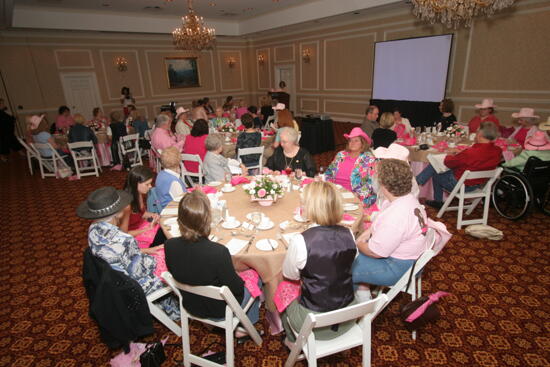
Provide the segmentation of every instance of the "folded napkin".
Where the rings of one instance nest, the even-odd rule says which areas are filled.
[[[244,125],[241,125],[237,127],[237,131],[244,131],[245,129]]]
[[[401,143],[399,144],[406,146],[411,146],[416,144],[417,142],[417,141],[416,137],[406,137],[409,135],[406,135],[403,139]]]
[[[314,181],[313,179],[309,178],[304,178],[301,183],[301,185],[302,187]]]
[[[163,209],[161,213],[161,216],[177,216],[178,214],[178,208],[176,207],[167,207]]]
[[[244,282],[245,287],[247,288],[253,298],[257,297],[262,294],[262,291],[258,285],[259,280],[259,276],[257,272],[252,269],[250,269],[239,273],[238,274]]]
[[[238,253],[247,245],[249,241],[247,240],[243,240],[235,238],[232,238],[226,245],[231,255],[234,255]]]
[[[344,213],[342,217],[342,221],[347,222],[351,221],[353,222],[355,221],[355,217],[349,214],[345,213]]]
[[[447,142],[445,141],[441,141],[431,147],[433,148],[440,152],[443,152],[449,147]]]
[[[208,194],[212,194],[217,193],[217,189],[213,188],[215,187],[207,186],[200,186],[200,188],[199,188],[203,193]],[[191,192],[197,188],[195,187],[191,188],[188,188],[187,191],[190,192]]]
[[[280,282],[275,292],[273,300],[275,304],[278,311],[283,312],[293,300],[297,299],[300,295],[301,291],[301,287],[299,281],[285,281]]]
[[[162,280],[164,281],[161,275],[163,272],[168,271],[165,260],[165,253],[164,249],[159,249],[156,253],[152,254],[156,261],[156,267],[154,271],[154,275],[158,277]]]
[[[231,183],[234,187],[235,186],[239,184],[243,184],[250,183],[250,180],[245,177],[241,176],[234,176],[233,178],[232,176]]]

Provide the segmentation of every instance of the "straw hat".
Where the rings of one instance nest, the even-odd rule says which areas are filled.
[[[481,104],[476,104],[475,107],[476,109],[495,108],[496,108],[496,104],[495,106],[494,103],[493,99],[483,99]]]
[[[539,129],[545,131],[550,131],[550,115],[547,120],[548,121],[542,122],[538,125],[538,127]]]

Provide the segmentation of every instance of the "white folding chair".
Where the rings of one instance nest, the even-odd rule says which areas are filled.
[[[268,117],[265,124],[263,128],[266,129],[271,127],[271,124],[275,122],[275,115],[272,115]]]
[[[87,176],[94,175],[98,177],[101,170],[98,157],[93,143],[90,141],[84,141],[82,142],[68,143],[68,147],[73,158],[74,163],[77,176],[79,179],[83,176]],[[80,161],[84,164],[81,168],[80,166]],[[85,164],[90,164],[86,167]]]
[[[146,297],[150,312],[156,319],[164,325],[175,334],[179,337],[181,336],[181,328],[179,324],[174,321],[163,311],[161,307],[154,302],[172,292],[172,289],[168,286],[163,287],[150,294]]]
[[[461,229],[462,225],[479,224],[487,225],[491,193],[492,186],[501,173],[503,169],[499,167],[493,170],[483,171],[477,171],[473,172],[468,170],[465,171],[449,195],[447,199],[439,211],[436,217],[441,218],[446,211],[451,211],[458,210],[457,229]],[[463,211],[467,208],[466,215],[470,215],[483,198],[485,200],[483,214],[483,218],[463,220]],[[482,188],[469,192],[465,191],[465,181],[471,179],[478,179],[481,178],[487,178],[488,180]],[[450,205],[456,196],[459,201],[459,205],[450,207]],[[471,203],[465,206],[464,199],[474,199]]]
[[[434,229],[428,229],[426,236],[426,249],[417,260],[414,267],[414,272],[412,275],[411,282],[407,290],[408,281],[411,276],[412,267],[407,271],[402,276],[393,286],[389,287],[388,291],[384,293],[387,297],[386,303],[375,313],[374,317],[378,316],[400,292],[406,292],[411,295],[411,300],[413,301],[420,297],[422,292],[421,272],[425,266],[436,254],[433,248],[436,238]],[[411,337],[416,340],[416,333],[414,330]]]
[[[137,134],[132,134],[121,137],[119,141],[119,150],[121,157],[121,162],[123,161],[123,157],[128,154],[130,161],[131,167],[143,164],[140,151],[139,144],[139,134],[135,133]]]
[[[193,183],[192,177],[198,178],[198,182],[201,184],[203,183],[203,179],[204,173],[203,168],[203,164],[202,160],[199,155],[195,154],[181,154],[182,160],[180,164],[181,172],[181,178],[185,183],[186,177],[189,184]],[[191,172],[186,169],[184,162],[198,162],[198,172]]]
[[[24,139],[18,136],[17,135],[17,139],[21,145],[25,148],[26,154],[27,159],[30,173],[33,175],[32,158],[36,159],[38,162],[39,158],[39,154],[33,147],[26,143]]]
[[[162,152],[163,151],[155,149],[151,144],[150,154],[149,155],[149,160],[153,162],[153,166],[157,174],[158,173],[162,170],[162,168],[160,157]]]
[[[258,147],[242,148],[238,149],[237,155],[237,159],[241,164],[242,162],[241,157],[244,156],[254,154],[259,154],[259,159],[258,164],[251,166],[247,166],[248,169],[253,169],[258,168],[259,170],[258,169],[259,174],[261,174],[263,167],[263,160],[264,146],[260,146]],[[243,172],[243,175],[246,175],[246,172]]]
[[[32,143],[31,145],[37,152],[37,158],[39,162],[41,175],[42,178],[49,177],[57,177],[57,173],[59,168],[70,168],[63,159],[66,155],[61,156],[56,149],[54,149],[50,143]],[[50,157],[45,157],[40,154],[40,149],[46,150],[50,150],[52,154]]]
[[[242,309],[230,290],[227,286],[218,287],[210,286],[191,286],[177,282],[169,272],[163,272],[162,276],[178,297],[180,306],[181,318],[181,332],[183,351],[183,363],[185,367],[190,367],[192,363],[200,366],[211,367],[222,366],[222,365],[212,362],[200,356],[191,354],[190,346],[189,325],[189,319],[196,320],[207,324],[225,329],[226,347],[226,366],[231,367],[235,367],[234,354],[234,338],[233,334],[236,327],[241,323],[253,341],[258,345],[262,345],[262,339],[246,314],[248,310],[254,302],[254,298],[250,299],[246,306]],[[225,320],[217,321],[196,317],[187,312],[182,303],[182,296],[180,290],[190,293],[226,302],[225,316]]]
[[[293,367],[301,352],[307,360],[309,367],[317,367],[317,359],[362,345],[362,351],[363,367],[368,367],[371,363],[371,326],[374,316],[387,300],[387,296],[383,294],[375,299],[341,309],[319,314],[309,313],[299,332],[292,330],[296,337],[296,342],[291,350],[290,354],[285,363],[284,367]],[[344,334],[329,340],[316,340],[313,330],[317,328],[340,324],[355,319],[361,320]]]

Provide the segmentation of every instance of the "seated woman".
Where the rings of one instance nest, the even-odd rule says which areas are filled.
[[[241,117],[241,121],[246,130],[242,131],[237,138],[236,149],[237,155],[239,149],[255,147],[259,147],[261,144],[261,133],[256,130],[254,124],[254,120],[250,114],[245,114]],[[258,164],[259,155],[248,155],[241,158],[242,163],[246,166],[253,166]],[[243,175],[247,173],[243,171]]]
[[[176,111],[176,122],[174,128],[174,132],[176,135],[185,136],[189,135],[193,124],[189,118],[188,114],[189,110],[183,107],[179,107]]]
[[[221,154],[223,150],[223,141],[220,134],[210,134],[206,139],[205,144],[207,152],[204,159],[203,166],[206,184],[216,181],[224,181],[227,174],[231,174],[228,164],[228,159]],[[241,168],[244,172],[246,169],[242,164]]]
[[[380,121],[380,127],[374,130],[372,136],[373,146],[373,150],[381,146],[383,147],[387,147],[397,139],[397,135],[395,131],[391,130],[394,124],[394,118],[392,113],[386,112],[381,115]]]
[[[210,201],[199,189],[185,195],[179,204],[178,215],[178,222],[182,236],[167,240],[165,245],[166,261],[167,268],[177,281],[186,284],[196,286],[204,286],[208,285],[217,287],[226,286],[230,289],[236,300],[243,306],[247,304],[251,296],[245,287],[244,282],[235,271],[229,251],[227,247],[211,241],[208,239],[211,229],[211,220]],[[226,303],[222,301],[182,292],[182,303],[188,312],[198,317],[213,319],[224,319]],[[246,314],[254,325],[259,319],[259,298],[257,298]]]
[[[445,131],[449,127],[453,125],[457,120],[455,115],[453,114],[454,108],[454,102],[450,99],[446,98],[441,101],[439,105],[439,111],[441,112],[441,116],[438,122],[441,123],[441,131]]]
[[[393,112],[394,122],[393,129],[396,133],[398,138],[403,138],[405,135],[410,133],[412,129],[410,122],[407,118],[402,117],[401,111],[397,108],[394,108]]]
[[[358,297],[362,301],[370,298],[370,291],[364,283],[383,286],[392,286],[412,265],[425,249],[426,243],[425,239],[427,218],[423,207],[411,193],[413,175],[410,167],[406,162],[395,159],[384,159],[378,163],[376,168],[378,181],[381,191],[386,199],[383,204],[371,227],[357,238],[357,246],[360,252],[354,262],[352,272],[354,285],[362,285],[359,290]]]
[[[125,191],[116,189],[112,187],[103,187],[91,193],[88,197],[77,209],[77,215],[82,218],[94,220],[88,230],[88,243],[93,254],[109,263],[112,268],[123,273],[138,282],[146,295],[150,294],[164,286],[160,278],[154,275],[158,260],[152,255],[162,251],[162,246],[140,250],[135,238],[121,230],[118,226],[124,214],[124,210],[132,201],[131,195]],[[160,305],[173,320],[179,318],[179,307],[175,297],[169,296],[160,300]]]
[[[75,123],[70,110],[67,106],[60,106],[58,110],[58,115],[56,118],[55,126],[56,130],[62,132],[62,133],[66,133],[68,132],[70,127],[74,125],[74,123]]]
[[[305,174],[307,176],[312,177],[315,175],[316,169],[315,163],[309,152],[298,145],[299,134],[295,129],[288,127],[280,128],[280,146],[274,150],[273,154],[267,161],[266,165],[270,170],[289,173],[297,169],[301,169]]]
[[[521,108],[518,113],[512,113],[512,118],[517,119],[517,123],[520,125],[515,130],[509,137],[509,138],[513,139],[523,147],[527,138],[531,137],[538,129],[537,123],[538,125],[539,116],[534,114],[534,109],[530,108]]]
[[[210,126],[215,129],[217,129],[225,125],[230,122],[229,118],[223,116],[224,112],[223,108],[218,106],[215,110],[215,117],[213,117],[210,121]]]
[[[325,172],[325,176],[327,180],[341,185],[345,188],[357,194],[365,206],[369,206],[376,202],[376,194],[373,185],[374,170],[376,159],[369,151],[371,140],[369,136],[360,128],[354,128],[350,134],[343,134],[348,142],[345,150],[338,152],[334,159]]]
[[[183,195],[187,190],[185,185],[180,176],[181,168],[180,170],[181,155],[179,151],[176,147],[168,147],[161,154],[161,162],[163,169],[157,176],[155,182],[157,197],[160,202],[161,210],[165,208],[168,203],[175,200],[180,200]]]
[[[183,146],[183,153],[188,154],[199,155],[203,161],[206,153],[205,141],[207,137],[209,132],[208,124],[205,119],[200,119],[196,120],[191,131],[190,135],[188,135]],[[190,172],[198,173],[199,164],[196,162],[192,162],[184,161],[185,168]]]
[[[54,138],[49,132],[49,123],[44,119],[44,115],[39,116],[34,115],[28,118],[28,123],[29,133],[32,137],[32,140],[34,143],[45,144],[49,143],[63,159],[67,165],[74,168],[74,163],[71,155],[62,150],[58,144],[56,143]],[[38,152],[42,157],[49,158],[53,155],[51,149],[47,148],[38,148]]]
[[[299,126],[295,120],[294,120],[290,111],[286,109],[276,110],[276,108],[280,108],[282,104],[278,104],[274,107],[276,114],[277,121],[276,123],[277,131],[273,145],[272,144],[273,148],[277,148],[280,143],[280,133],[281,129],[285,127],[289,127],[294,129],[298,132],[300,131]]]
[[[90,141],[94,144],[97,144],[97,138],[95,134],[90,127],[86,126],[86,120],[84,116],[80,114],[75,114],[74,119],[75,125],[71,126],[69,131],[68,138],[69,143]],[[82,148],[78,149],[82,151]]]
[[[141,248],[153,247],[164,243],[166,239],[162,230],[158,224],[160,218],[158,214],[146,211],[147,203],[147,195],[152,187],[153,172],[150,168],[140,165],[132,168],[128,174],[124,188],[124,190],[132,196],[132,201],[125,211],[125,215],[120,226],[121,230],[133,236],[138,242],[138,246]]]
[[[285,344],[290,347],[289,343],[295,342],[295,337],[291,329],[299,331],[308,313],[321,313],[336,310],[347,306],[354,302],[354,297],[351,268],[357,251],[351,230],[337,224],[342,220],[343,210],[341,195],[333,184],[319,181],[311,183],[305,187],[303,194],[304,215],[314,223],[313,227],[291,238],[283,265],[283,274],[286,278],[301,281],[301,296],[290,304],[283,313],[281,318],[286,332]],[[330,327],[318,328],[314,331],[316,338],[323,340],[331,339],[343,334],[353,326],[355,321],[340,324],[336,331]]]

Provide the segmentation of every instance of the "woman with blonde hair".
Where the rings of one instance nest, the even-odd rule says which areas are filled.
[[[381,115],[380,122],[380,127],[374,130],[372,135],[373,145],[373,150],[381,146],[386,148],[397,139],[397,134],[392,128],[395,122],[393,113],[386,112]]]
[[[343,206],[341,196],[334,184],[320,181],[311,183],[305,187],[303,195],[304,216],[312,222],[313,226],[300,234],[296,234],[291,238],[283,266],[283,275],[288,279],[301,281],[301,296],[290,304],[282,315],[282,320],[286,333],[285,344],[290,347],[295,340],[292,330],[300,330],[303,323],[309,313],[322,313],[343,308],[354,302],[354,293],[351,273],[352,265],[357,252],[354,236],[349,228],[339,225],[343,214]],[[341,324],[336,330],[330,327],[319,328],[314,331],[316,338],[323,340],[331,339],[343,334],[353,326],[354,321]]]
[[[160,201],[161,211],[170,201],[179,200],[186,191],[186,187],[180,176],[180,172],[181,154],[176,147],[172,146],[163,150],[161,154],[161,161],[163,169],[157,176],[156,179],[155,184],[157,196]]]
[[[373,184],[374,171],[376,159],[370,151],[372,140],[361,128],[357,127],[352,130],[350,134],[343,134],[348,142],[345,150],[338,152],[334,159],[325,172],[325,176],[327,180],[343,186],[343,187],[357,195],[366,207],[375,203],[377,198]]]

